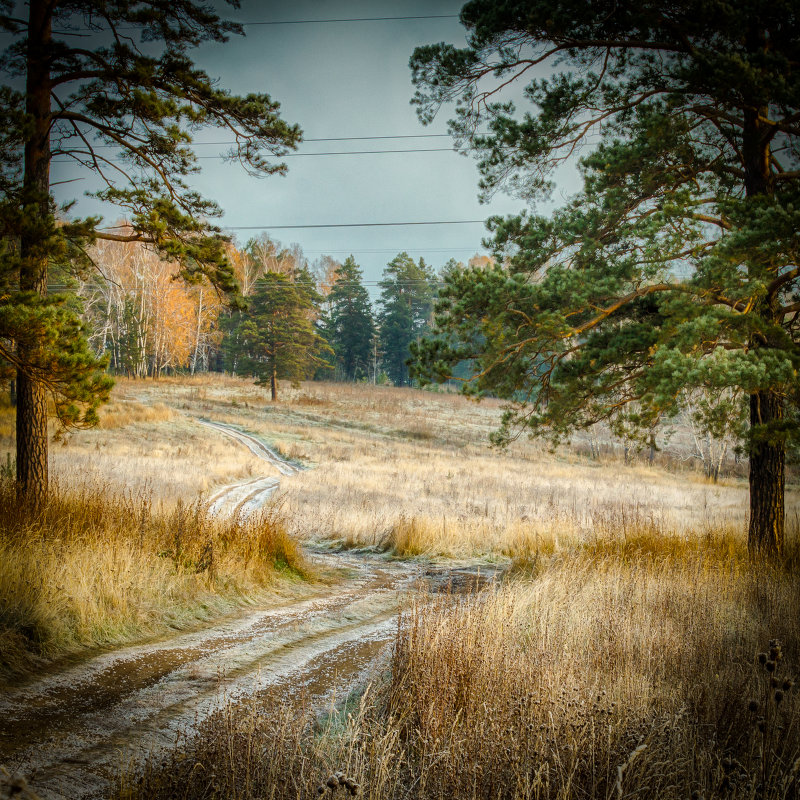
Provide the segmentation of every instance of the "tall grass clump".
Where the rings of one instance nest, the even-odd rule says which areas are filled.
[[[271,695],[224,709],[170,755],[164,767],[153,761],[140,781],[126,784],[124,798],[212,797],[267,798],[349,797],[351,784],[360,796],[374,800],[507,800],[650,799],[788,800],[800,796],[800,701],[795,683],[800,673],[800,597],[796,570],[785,565],[754,564],[726,530],[691,545],[628,533],[569,550],[541,548],[536,571],[521,571],[499,587],[475,595],[422,595],[401,615],[388,674],[356,704],[321,723],[304,704],[291,705]]]
[[[245,600],[273,581],[278,571],[307,575],[307,568],[279,513],[268,511],[250,520],[210,518],[201,502],[178,506],[169,512],[153,507],[149,493],[116,494],[101,486],[87,485],[77,488],[52,487],[45,507],[32,514],[18,504],[12,480],[0,480],[0,679],[26,671],[39,662],[87,647],[117,644],[170,627],[180,628],[221,612]]]
[[[420,797],[507,798],[784,798],[800,796],[800,707],[793,684],[800,669],[800,597],[796,576],[780,567],[750,564],[740,553],[713,548],[661,553],[652,545],[635,552],[618,548],[553,557],[534,580],[519,579],[491,594],[418,603],[403,618],[395,648],[387,715],[398,726]]]

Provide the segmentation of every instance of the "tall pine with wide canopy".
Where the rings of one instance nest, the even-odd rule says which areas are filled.
[[[584,145],[592,145],[582,160],[583,191],[549,218],[531,212],[490,223],[504,265],[452,273],[442,292],[437,337],[416,350],[421,375],[443,378],[464,358],[475,364],[470,391],[490,390],[510,401],[500,439],[522,429],[559,436],[602,419],[628,430],[648,431],[660,418],[675,413],[681,392],[695,387],[723,397],[739,391],[749,402],[750,550],[778,554],[784,545],[785,456],[798,431],[800,302],[800,8],[787,0],[637,2],[508,1],[472,0],[460,12],[470,38],[464,50],[443,43],[416,49],[411,61],[419,114],[428,122],[443,104],[456,102],[452,131],[465,150],[476,152],[485,196],[505,186],[533,205],[550,191],[552,170]]]
[[[227,334],[232,343],[228,357],[236,356],[237,372],[255,376],[258,384],[270,387],[272,402],[278,401],[278,379],[288,379],[295,383],[312,376],[317,369],[327,365],[326,357],[332,353],[331,348],[316,329],[314,323],[319,311],[320,297],[307,266],[303,266],[291,275],[269,271],[255,283],[254,292],[248,301],[248,308],[236,315],[236,326]]]
[[[107,397],[110,383],[84,343],[77,317],[63,296],[48,294],[48,273],[56,262],[78,272],[92,269],[84,248],[97,239],[144,242],[175,263],[177,273],[187,281],[209,282],[220,291],[236,294],[237,285],[225,254],[220,230],[209,222],[220,210],[189,187],[187,179],[198,168],[191,144],[194,132],[218,127],[233,143],[226,155],[254,174],[283,173],[285,164],[267,159],[282,155],[300,140],[300,130],[279,118],[278,105],[267,94],[232,95],[192,62],[188,51],[206,41],[223,42],[242,28],[221,19],[212,6],[188,0],[31,0],[24,4],[0,0],[0,27],[8,44],[0,57],[6,81],[0,88],[0,110],[4,123],[0,138],[0,357],[17,370],[17,477],[21,500],[36,506],[45,498],[47,487],[47,396],[49,392],[65,424],[92,424],[97,404]],[[100,185],[95,195],[122,210],[133,226],[115,233],[95,217],[63,223],[52,196],[50,172],[52,158],[71,161]]]

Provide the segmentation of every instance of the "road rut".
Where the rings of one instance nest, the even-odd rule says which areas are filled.
[[[111,792],[120,769],[173,746],[179,734],[189,731],[224,702],[256,694],[275,684],[290,693],[304,689],[316,703],[327,702],[333,692],[340,696],[360,680],[393,638],[399,606],[421,586],[469,585],[480,579],[474,569],[427,569],[419,564],[389,560],[378,554],[315,552],[308,557],[324,569],[342,568],[349,577],[336,586],[322,589],[314,598],[282,606],[257,609],[195,632],[176,635],[168,640],[122,648],[95,656],[75,666],[52,672],[0,696],[0,763],[27,776],[31,786],[45,800],[105,797]],[[250,513],[270,497],[263,477],[225,487],[212,502],[219,503],[217,513]],[[298,470],[253,436],[217,423],[203,422],[232,437],[289,477]]]

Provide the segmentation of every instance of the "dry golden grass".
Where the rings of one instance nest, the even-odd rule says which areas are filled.
[[[52,487],[48,503],[40,513],[30,516],[18,507],[12,482],[0,482],[0,658],[0,679],[26,671],[42,659],[52,659],[87,647],[115,645],[168,629],[188,627],[254,599],[275,584],[277,575],[291,573],[299,577],[308,573],[305,563],[280,516],[268,513],[249,521],[209,519],[201,504],[180,505],[170,512],[153,508],[148,494],[118,494],[101,485],[86,484],[80,489]]]
[[[195,426],[180,411],[239,424],[314,468],[282,481],[281,498],[290,534],[392,548],[399,555],[509,557],[513,564],[507,584],[476,597],[423,597],[403,615],[385,684],[322,725],[309,709],[268,696],[219,712],[163,764],[149,765],[141,782],[124,783],[121,798],[308,798],[339,771],[373,800],[640,798],[774,800],[800,797],[800,705],[789,683],[800,676],[800,607],[796,482],[788,488],[790,543],[784,564],[752,564],[745,545],[746,483],[733,474],[716,484],[665,456],[656,467],[610,458],[601,463],[586,460],[579,448],[550,453],[539,444],[520,440],[505,454],[487,449],[487,439],[500,417],[498,403],[475,405],[460,397],[377,387],[305,384],[272,406],[263,391],[245,380],[200,377],[151,383],[120,382],[118,403],[174,409],[175,417],[149,418],[135,406],[118,412],[123,425],[74,435],[63,450],[63,466],[106,450],[96,474],[112,470],[114,458],[136,475],[154,475],[159,496],[170,497],[170,476],[158,477],[158,459],[188,470],[181,492],[195,491],[207,457],[191,472],[202,446],[212,446],[250,458],[243,448]],[[159,554],[155,544],[146,566],[154,576],[205,587],[209,571],[197,572],[198,553],[185,561]],[[152,455],[159,437],[188,452],[184,463],[170,452]],[[168,551],[178,524],[172,519],[152,541]],[[782,641],[781,659],[770,653],[770,640]],[[230,543],[232,563],[242,559],[238,544]],[[215,479],[237,474],[232,462]],[[95,628],[112,641],[117,628]],[[29,559],[40,558],[33,535]],[[131,607],[148,608],[145,593]],[[194,430],[197,443],[181,443]],[[54,560],[45,570],[59,576]],[[336,796],[351,793],[343,782]],[[124,619],[116,609],[106,619]]]
[[[109,409],[101,413],[100,425],[96,429],[74,431],[52,439],[50,451],[50,472],[63,485],[79,485],[89,481],[106,485],[114,492],[127,491],[151,493],[157,502],[173,509],[179,499],[190,503],[200,494],[211,495],[216,488],[257,475],[271,474],[272,468],[243,448],[232,443],[230,439],[161,404],[152,407],[133,401],[117,400],[116,396]],[[0,408],[0,462],[5,463],[13,454],[13,410]]]
[[[107,430],[126,427],[136,423],[173,421],[177,415],[172,409],[162,403],[157,403],[151,406],[134,401],[121,402],[113,401],[100,408],[98,428]]]
[[[715,484],[680,459],[661,455],[659,464],[650,467],[643,458],[627,465],[621,457],[594,461],[585,456],[581,447],[565,447],[552,454],[542,443],[521,439],[503,453],[490,449],[487,438],[500,422],[500,403],[490,400],[477,404],[459,395],[352,384],[304,383],[297,390],[282,386],[281,401],[272,405],[263,389],[243,379],[205,376],[143,384],[124,383],[120,391],[150,404],[160,403],[235,424],[260,434],[287,457],[315,467],[282,482],[280,494],[293,534],[308,539],[338,540],[347,546],[393,547],[397,553],[466,557],[513,556],[538,547],[538,542],[579,536],[588,540],[610,527],[635,529],[647,524],[681,537],[710,527],[735,530],[744,536],[747,508],[747,481],[731,474]],[[797,483],[790,483],[786,501],[790,519],[798,514]]]
[[[794,683],[800,673],[800,598],[797,581],[797,531],[793,532],[790,565],[752,565],[745,551],[725,532],[709,532],[705,541],[664,542],[656,532],[645,530],[614,531],[591,546],[580,540],[539,560],[501,586],[478,595],[421,597],[402,617],[385,684],[322,724],[302,705],[291,706],[275,695],[223,710],[162,764],[150,764],[141,782],[125,784],[121,798],[291,798],[334,797],[325,780],[339,771],[369,800],[458,800],[615,798],[781,800],[798,797],[800,770],[800,703]],[[344,783],[335,796],[353,794]]]

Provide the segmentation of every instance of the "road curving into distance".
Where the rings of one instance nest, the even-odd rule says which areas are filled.
[[[166,640],[130,646],[93,656],[76,665],[51,670],[24,685],[0,695],[0,764],[27,777],[29,785],[44,800],[78,800],[108,796],[121,770],[129,772],[146,757],[163,752],[226,701],[242,699],[277,685],[288,693],[305,691],[320,708],[363,684],[385,658],[394,635],[398,611],[412,592],[481,585],[493,576],[472,568],[430,567],[417,562],[391,560],[377,553],[310,552],[307,557],[324,568],[340,568],[348,577],[334,586],[317,586],[311,599],[247,611],[198,631],[174,635]],[[278,478],[254,478],[223,488],[210,499],[216,514],[251,513],[265,504],[279,484]],[[254,436],[218,422],[199,421],[234,439],[288,478],[299,470]]]

